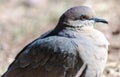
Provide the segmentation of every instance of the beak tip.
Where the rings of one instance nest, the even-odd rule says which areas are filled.
[[[109,24],[108,21],[104,21],[103,23]]]

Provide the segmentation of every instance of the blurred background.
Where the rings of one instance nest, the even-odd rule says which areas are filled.
[[[100,17],[104,18],[109,21],[109,24],[108,25],[104,24],[96,24],[96,28],[103,32],[109,41],[111,45],[109,47],[109,56],[108,61],[106,65],[106,68],[104,72],[104,77],[120,77],[120,0],[0,0],[0,75],[1,75],[5,72],[9,65],[14,59],[14,58],[18,52],[19,53],[22,48],[32,41],[37,38],[42,34],[47,31],[54,28],[56,25],[60,16],[68,9],[71,7],[81,5],[85,5],[90,7],[95,10],[96,13],[98,17]]]

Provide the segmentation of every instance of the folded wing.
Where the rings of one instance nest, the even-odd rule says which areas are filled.
[[[8,71],[1,77],[74,77],[76,74],[80,69],[83,63],[79,56],[75,46],[70,39],[63,37],[56,36],[53,36],[45,38],[41,39],[38,39],[33,42],[24,48],[16,57],[13,63],[9,66]]]

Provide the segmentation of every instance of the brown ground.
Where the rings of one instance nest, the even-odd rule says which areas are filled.
[[[38,37],[45,32],[54,27],[58,20],[58,19],[63,12],[67,9],[73,6],[80,5],[87,5],[94,9],[99,17],[101,17],[105,18],[109,21],[109,25],[100,24],[96,24],[97,26],[95,27],[104,32],[104,33],[110,42],[111,44],[109,47],[109,56],[105,71],[104,76],[107,77],[120,77],[120,9],[119,11],[120,8],[119,3],[120,5],[120,0],[77,0],[71,1],[73,0],[65,0],[67,1],[61,0],[0,0],[0,76],[6,70],[8,66],[14,59],[14,58],[19,51],[26,45],[33,40]]]

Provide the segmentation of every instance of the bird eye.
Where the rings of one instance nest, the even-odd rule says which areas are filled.
[[[82,16],[81,14],[80,19],[83,20],[87,19],[87,16],[83,15]]]
[[[76,20],[84,20],[89,19],[89,17],[85,15],[81,15],[80,17],[73,19]]]

